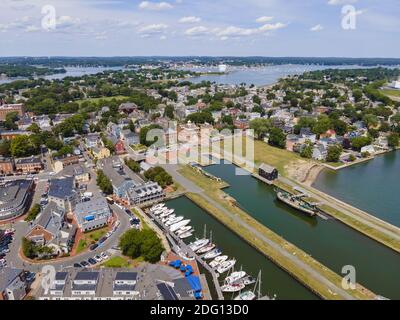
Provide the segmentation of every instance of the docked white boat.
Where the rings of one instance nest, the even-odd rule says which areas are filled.
[[[209,260],[209,259],[213,259],[221,255],[222,253],[223,252],[219,249],[216,249],[212,250],[213,251],[207,253],[204,257],[204,259]]]
[[[216,245],[211,243],[211,244],[208,245],[202,248],[197,251],[198,254],[204,254],[212,250],[216,247]]]
[[[192,221],[189,219],[185,220],[184,220],[172,225],[171,224],[170,230],[171,232],[175,232],[180,229],[185,227]],[[192,229],[190,227],[187,232],[188,232]]]
[[[164,208],[165,206],[165,204],[161,203],[163,204],[160,204],[153,206],[150,210],[154,212],[157,211],[158,211]]]
[[[194,242],[189,245],[190,249],[194,251],[195,252],[200,249],[208,245],[210,241],[209,239],[202,239]]]
[[[250,291],[247,291],[240,294],[234,300],[238,301],[239,300],[246,301],[255,300],[256,298],[256,296],[254,292]]]
[[[184,233],[186,233],[192,230],[192,227],[190,226],[185,226],[183,227],[182,227],[175,232],[178,236]]]
[[[225,255],[226,256],[219,256],[214,259],[214,260],[209,263],[210,267],[215,268],[221,264],[222,263],[228,260],[229,258],[229,257]]]
[[[236,260],[229,260],[224,262],[218,266],[217,271],[218,273],[222,274],[228,271],[233,268],[236,263]]]
[[[225,285],[221,287],[222,292],[230,293],[237,292],[238,292],[244,289],[245,287],[245,285],[243,284],[234,284],[232,285]]]
[[[161,215],[160,213],[160,218],[163,218],[161,219],[171,216],[173,213],[173,211],[166,209],[168,210],[165,210]]]
[[[244,278],[239,281],[241,282],[247,286],[256,283],[257,279],[250,276],[248,276]]]
[[[177,217],[175,216],[177,215],[173,214],[167,217],[162,219],[162,223],[164,224],[170,220],[174,219]]]
[[[225,279],[225,281],[226,283],[231,285],[239,282],[239,281],[247,276],[247,273],[243,271],[237,271],[239,272],[234,272]]]
[[[188,232],[183,234],[182,234],[178,237],[181,239],[185,239],[190,237],[194,235],[193,234],[192,232]]]
[[[182,221],[183,219],[184,221],[184,217],[182,216],[178,216],[180,217],[177,217],[173,219],[169,219],[165,224],[168,228],[169,227]]]

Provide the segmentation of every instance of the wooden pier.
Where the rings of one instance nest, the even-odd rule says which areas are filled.
[[[163,225],[159,218],[149,211],[146,211],[149,216],[155,221],[157,222],[160,227],[162,227],[165,233],[168,240],[171,244],[172,250],[180,256],[181,256],[184,261],[186,259],[180,255],[183,253],[185,254],[187,258],[194,257],[200,265],[212,275],[214,285],[219,300],[224,300],[224,296],[222,292],[218,277],[220,275],[213,269],[202,259],[203,256],[198,255],[176,235],[172,232],[163,228]]]

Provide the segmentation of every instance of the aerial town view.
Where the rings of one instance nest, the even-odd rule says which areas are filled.
[[[183,300],[198,303],[229,301],[241,307],[236,312],[246,314],[245,301],[274,304],[276,300],[400,300],[400,46],[398,42],[400,6],[395,0],[312,0],[306,5],[301,1],[229,1],[49,0],[1,0],[0,17],[0,300],[58,301],[63,300],[153,301],[153,315],[174,314],[181,317],[184,309],[163,309],[158,303]]]

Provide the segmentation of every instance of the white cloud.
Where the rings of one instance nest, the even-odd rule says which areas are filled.
[[[329,0],[328,3],[330,5],[343,5],[356,3],[359,0]]]
[[[274,19],[273,18],[272,16],[261,16],[263,17],[258,17],[260,18],[256,19],[256,22],[261,23],[265,23],[270,21]]]
[[[188,17],[184,17],[179,20],[180,23],[196,23],[201,22],[201,18],[193,16],[186,16]]]
[[[144,26],[143,26],[138,29],[138,33],[139,33],[145,36],[149,36],[151,35],[163,33],[168,27],[168,25],[164,24],[152,24]]]
[[[316,25],[311,28],[310,27],[310,31],[316,32],[321,31],[325,28],[320,24],[318,24]]]
[[[210,33],[210,31],[207,27],[201,26],[197,26],[199,27],[194,27],[189,29],[185,31],[185,34],[189,36],[197,36],[206,34]]]
[[[147,1],[143,1],[139,4],[139,8],[145,10],[159,11],[164,10],[172,9],[173,7],[173,5],[167,2],[155,2]]]

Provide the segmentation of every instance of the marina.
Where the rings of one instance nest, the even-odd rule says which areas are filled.
[[[215,289],[220,300],[225,298],[223,293],[233,293],[241,291],[253,283],[244,271],[236,272],[233,270],[237,261],[235,258],[231,259],[227,256],[220,256],[222,253],[212,241],[212,231],[209,238],[206,237],[206,225],[204,228],[204,237],[187,244],[182,241],[186,236],[188,228],[192,229],[192,227],[187,225],[192,221],[189,219],[182,221],[185,217],[181,216],[179,218],[173,217],[168,220],[162,219],[163,214],[170,215],[176,210],[170,209],[163,204],[159,204],[154,206],[147,210],[148,215],[167,233],[167,238],[171,244],[174,251],[185,261],[191,261],[195,259],[198,263],[210,273],[213,279]],[[181,270],[186,276],[190,276],[192,271],[189,267],[184,265],[181,260],[171,261],[170,265]],[[221,277],[225,276],[224,274],[231,271],[233,272],[223,281],[223,285],[221,287]],[[206,261],[206,256],[210,259],[215,258],[212,262]]]
[[[378,294],[393,299],[400,297],[400,276],[397,271],[400,264],[400,258],[398,254],[384,246],[339,222],[333,219],[325,220],[319,217],[310,217],[287,205],[277,200],[273,187],[267,185],[251,176],[235,176],[235,166],[231,164],[225,164],[215,165],[203,168],[206,171],[217,176],[231,186],[223,191],[235,199],[238,206],[247,212],[255,219],[300,248],[337,273],[341,274],[343,266],[352,265],[357,269],[357,282]],[[383,262],[385,266],[386,274],[376,274]]]

